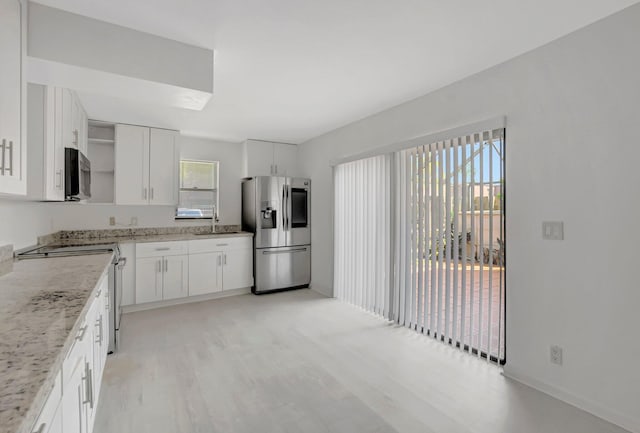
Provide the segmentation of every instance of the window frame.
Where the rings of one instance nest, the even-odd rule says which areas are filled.
[[[220,187],[219,183],[220,179],[220,160],[214,160],[190,158],[180,158],[179,161],[178,172],[178,203],[175,209],[174,220],[210,220],[215,219],[216,221],[219,219],[220,211],[219,201],[220,197]],[[216,188],[209,189],[191,188],[182,188],[182,172],[179,165],[183,162],[209,163],[216,166],[215,175],[215,182]],[[215,204],[213,216],[182,216],[178,215],[178,209],[180,209],[180,191],[209,191],[213,192],[215,199]]]

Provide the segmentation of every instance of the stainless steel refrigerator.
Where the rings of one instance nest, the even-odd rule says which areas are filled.
[[[254,232],[254,283],[253,292],[259,294],[289,289],[308,287],[310,283],[311,265],[310,180],[302,178],[262,176],[242,181],[242,220],[243,230]]]

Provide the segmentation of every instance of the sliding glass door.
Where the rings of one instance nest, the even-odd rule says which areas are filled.
[[[396,297],[395,318],[399,323],[481,356],[488,356],[495,361],[504,360],[505,243],[504,216],[504,147],[503,130],[494,130],[424,145],[396,152],[396,194],[399,203],[396,209],[397,232],[394,257],[398,271],[395,276],[393,291]]]
[[[505,274],[504,175],[504,129],[496,129],[415,146],[384,155],[335,166],[335,213],[334,284],[335,296],[442,341],[496,362],[503,362],[505,358]]]

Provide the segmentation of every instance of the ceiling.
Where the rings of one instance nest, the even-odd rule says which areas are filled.
[[[79,94],[91,118],[179,129],[186,134],[238,142],[250,138],[299,143],[359,119],[427,93],[537,47],[633,4],[639,0],[274,0],[37,0],[42,4],[214,50],[214,95],[202,112],[173,108],[84,93]]]

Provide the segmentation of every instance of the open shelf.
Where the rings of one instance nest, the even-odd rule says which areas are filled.
[[[89,120],[88,137],[88,157],[91,163],[92,181],[92,197],[87,201],[90,203],[101,203],[112,204],[114,200],[115,151],[115,124],[101,121]]]

